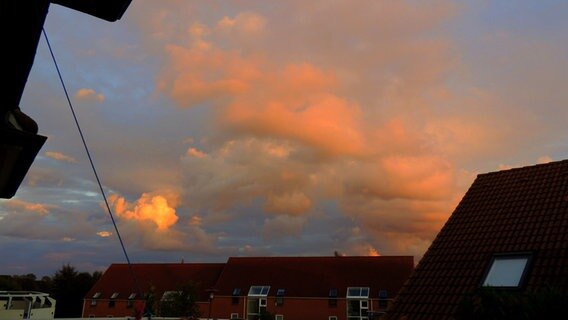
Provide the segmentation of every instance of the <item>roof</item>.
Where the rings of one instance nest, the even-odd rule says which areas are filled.
[[[345,296],[347,287],[354,286],[363,286],[371,288],[370,296],[377,298],[379,290],[387,290],[390,296],[395,296],[414,268],[413,256],[381,256],[375,257],[365,256],[333,257],[233,257],[229,259],[215,287],[218,295],[231,295],[234,289],[239,288],[242,295],[246,295],[251,286],[271,286],[268,295],[275,296],[278,289],[285,289],[285,296],[302,297],[328,297],[331,288],[336,288],[338,297]]]
[[[389,313],[388,319],[408,318],[413,319],[445,319],[452,318],[463,295],[479,288],[488,269],[494,254],[503,253],[528,252],[532,254],[531,266],[526,274],[524,292],[536,292],[550,286],[564,294],[568,293],[568,160],[483,174],[478,176],[436,238],[401,291]]]
[[[92,298],[95,293],[100,292],[99,299],[109,299],[113,293],[118,292],[119,294],[118,299],[126,299],[132,293],[138,292],[137,286],[132,275],[134,275],[140,291],[147,292],[152,285],[157,296],[160,297],[164,291],[170,291],[178,289],[180,286],[191,282],[198,285],[199,301],[208,301],[208,295],[206,290],[211,288],[216,282],[224,266],[224,263],[150,263],[148,264],[131,264],[131,270],[128,264],[112,264],[86,295],[86,299]]]

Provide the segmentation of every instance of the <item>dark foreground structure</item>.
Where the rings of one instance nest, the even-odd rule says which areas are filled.
[[[478,176],[432,244],[399,294],[386,319],[475,319],[547,319],[556,318],[559,308],[565,308],[568,294],[568,160],[483,174]]]

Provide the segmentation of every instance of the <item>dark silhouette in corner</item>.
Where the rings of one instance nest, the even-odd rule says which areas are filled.
[[[50,3],[58,4],[112,22],[120,19],[130,4],[131,0],[0,0],[0,32],[3,45],[1,52],[1,60],[2,66],[0,90],[0,198],[12,198],[15,194],[33,162],[37,154],[45,142],[47,138],[38,134],[38,124],[20,109],[20,102],[35,56],[39,40],[48,11]]]

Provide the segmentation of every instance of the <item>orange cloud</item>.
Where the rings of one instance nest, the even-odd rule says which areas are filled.
[[[81,88],[76,92],[75,97],[76,99],[86,101],[104,102],[105,98],[104,94],[98,93],[93,89]]]
[[[142,221],[151,221],[157,226],[158,230],[166,230],[175,224],[178,220],[175,208],[170,200],[170,203],[165,196],[159,195],[153,195],[145,193],[134,203],[129,203],[123,198],[116,195],[111,195],[109,199],[114,208],[115,213],[120,217],[127,220]]]
[[[264,208],[265,211],[268,212],[278,213],[290,215],[299,215],[304,213],[308,211],[312,206],[312,202],[310,198],[303,193],[299,192],[294,192],[292,193],[281,194],[277,195],[272,193],[267,196],[266,202]]]
[[[231,18],[227,16],[218,21],[217,26],[222,31],[226,32],[235,31],[240,34],[249,35],[254,35],[259,33],[263,31],[265,27],[266,23],[265,18],[258,14],[253,12],[242,12],[237,14],[235,18]]]
[[[58,152],[50,151],[48,151],[44,154],[48,157],[53,159],[70,163],[77,163],[76,159],[70,156],[68,156],[62,153]]]
[[[454,159],[461,156],[460,150],[470,142],[478,150],[486,149],[493,132],[504,138],[508,132],[483,130],[495,123],[488,120],[462,127],[463,116],[440,116],[440,109],[456,107],[460,101],[448,85],[447,73],[460,64],[448,40],[435,31],[455,13],[455,7],[444,2],[429,5],[394,2],[373,2],[365,6],[354,6],[346,1],[324,6],[300,2],[282,6],[295,15],[284,24],[275,17],[244,13],[214,18],[215,22],[199,24],[181,41],[173,41],[164,46],[167,58],[157,80],[157,90],[167,95],[181,108],[200,106],[212,107],[214,134],[203,140],[199,149],[190,147],[182,158],[184,199],[208,222],[215,214],[229,220],[235,208],[261,202],[264,213],[273,214],[265,220],[263,236],[275,231],[277,224],[286,227],[281,236],[299,234],[318,206],[329,199],[336,201],[344,214],[361,225],[359,235],[353,235],[352,253],[367,254],[412,252],[420,255],[452,208],[463,189]],[[473,107],[485,99],[482,94],[471,98],[467,105]]]
[[[113,234],[112,233],[108,231],[102,231],[95,233],[100,237],[104,238],[109,237]]]
[[[53,205],[36,203],[32,203],[25,201],[17,199],[12,199],[4,203],[9,208],[13,210],[30,212],[35,213],[42,216],[48,215],[51,209],[57,208],[57,206]]]

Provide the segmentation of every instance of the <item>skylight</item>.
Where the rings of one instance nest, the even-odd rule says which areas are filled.
[[[347,298],[368,298],[369,296],[369,287],[349,287],[347,291]]]
[[[530,254],[525,254],[521,255],[497,255],[493,257],[490,268],[482,284],[484,286],[511,288],[520,287],[530,259]]]
[[[270,289],[270,286],[251,286],[249,290],[248,296],[267,296]]]

